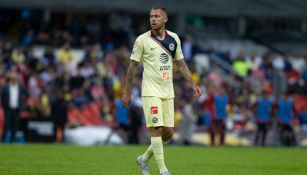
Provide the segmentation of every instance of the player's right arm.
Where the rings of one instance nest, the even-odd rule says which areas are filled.
[[[136,72],[136,70],[139,64],[140,63],[134,60],[130,60],[130,62],[127,74],[126,81],[126,86],[122,99],[122,107],[124,108],[128,105],[129,105],[131,97],[131,93],[133,85],[134,79]]]
[[[131,97],[131,93],[133,85],[134,79],[138,65],[139,65],[142,58],[143,52],[143,43],[141,38],[139,37],[138,37],[133,47],[133,50],[130,58],[130,62],[129,67],[127,73],[126,82],[126,86],[122,99],[122,107],[124,108],[128,105],[129,105]]]

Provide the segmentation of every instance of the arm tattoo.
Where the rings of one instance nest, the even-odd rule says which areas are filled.
[[[128,68],[126,80],[126,91],[131,92],[135,76],[136,70],[137,66],[138,68],[139,62],[132,60],[130,60],[129,68]]]
[[[178,67],[180,72],[185,79],[189,83],[192,88],[193,84],[193,81],[190,71],[187,66],[183,60],[179,60],[175,62]]]

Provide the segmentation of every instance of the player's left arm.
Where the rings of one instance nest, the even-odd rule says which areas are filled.
[[[194,95],[195,97],[199,97],[201,94],[201,90],[199,86],[193,81],[190,71],[187,66],[183,59],[179,59],[181,60],[175,60],[175,64],[177,65],[178,69],[182,75],[189,84],[193,89],[195,94]]]

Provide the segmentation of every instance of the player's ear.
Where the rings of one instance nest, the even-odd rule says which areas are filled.
[[[164,23],[165,23],[169,20],[168,19],[166,16],[164,19]]]

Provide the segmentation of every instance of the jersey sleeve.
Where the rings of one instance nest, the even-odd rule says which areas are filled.
[[[144,47],[143,42],[141,37],[138,37],[135,42],[133,48],[130,58],[132,60],[134,60],[138,62],[141,62],[142,57],[143,53],[143,49]]]
[[[182,52],[181,43],[181,42],[178,36],[176,34],[175,39],[177,43],[177,47],[175,55],[175,59],[174,57],[175,60],[180,60],[184,58],[184,56]]]

